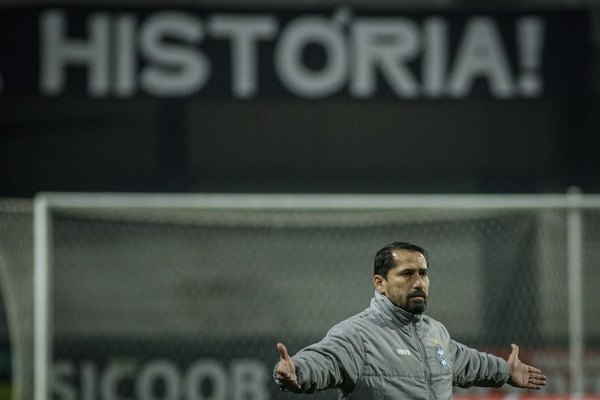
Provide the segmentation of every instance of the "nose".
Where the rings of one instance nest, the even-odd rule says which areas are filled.
[[[423,277],[419,274],[417,272],[416,276],[413,281],[413,287],[416,288],[422,288],[423,286]]]

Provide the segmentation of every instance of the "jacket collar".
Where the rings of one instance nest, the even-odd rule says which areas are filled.
[[[376,290],[371,302],[371,308],[378,310],[396,324],[405,325],[411,322],[416,323],[422,320],[422,316],[418,314],[414,314],[407,311],[392,304],[390,300]]]

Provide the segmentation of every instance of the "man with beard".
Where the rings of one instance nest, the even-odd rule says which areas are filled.
[[[507,360],[468,347],[451,339],[445,327],[439,322],[423,314],[426,309],[429,291],[429,268],[427,251],[419,246],[404,242],[394,242],[380,249],[375,256],[373,283],[376,289],[370,307],[333,327],[321,341],[305,348],[291,358],[282,342],[277,344],[280,358],[274,370],[274,379],[281,389],[299,393],[309,393],[330,388],[340,389],[340,399],[424,399],[432,400],[452,399],[452,385],[463,387],[482,386],[498,387],[506,383],[519,388],[539,389],[546,384],[546,377],[540,370],[522,363],[518,357],[519,348],[514,344]]]

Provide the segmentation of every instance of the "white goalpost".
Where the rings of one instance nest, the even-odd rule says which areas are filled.
[[[261,385],[265,374],[252,378],[263,357],[262,344],[281,332],[303,339],[317,337],[330,323],[358,308],[369,297],[367,265],[378,246],[399,239],[421,243],[433,254],[433,297],[430,309],[439,320],[448,320],[460,337],[487,345],[485,335],[510,320],[527,321],[527,315],[514,315],[514,310],[530,307],[536,311],[535,325],[518,332],[510,325],[504,330],[539,348],[531,357],[545,354],[544,346],[568,352],[569,395],[578,400],[586,394],[585,347],[586,329],[600,330],[598,326],[585,327],[584,315],[590,294],[588,279],[600,281],[600,276],[582,276],[593,267],[591,253],[598,240],[588,220],[595,220],[600,212],[600,196],[573,192],[563,195],[385,195],[41,193],[34,199],[34,400],[81,394],[127,392],[159,398],[202,398],[201,380],[211,379],[211,398],[242,398],[242,392],[265,400],[271,396]],[[504,299],[508,290],[525,303],[511,307],[513,315],[489,315],[497,299]],[[219,361],[212,352],[234,339],[248,344]],[[311,286],[332,279],[339,283],[339,292],[327,294]],[[224,369],[242,374],[230,389],[218,378]],[[282,305],[283,311],[270,307],[282,292],[302,301]],[[87,343],[104,343],[107,354],[78,353]],[[511,285],[511,274],[531,267],[525,284]],[[280,313],[294,312],[299,318],[279,327]],[[468,286],[453,279],[453,269],[473,279]],[[222,281],[222,275],[234,278],[239,291],[231,291]],[[506,339],[499,331],[488,346],[496,349]],[[138,338],[152,344],[127,353]],[[477,316],[485,321],[465,323],[463,313]],[[446,301],[458,291],[466,293],[464,300]],[[147,350],[158,342],[156,355]],[[189,355],[190,349],[202,347],[197,354]],[[564,292],[567,305],[559,303]],[[244,363],[255,363],[245,371]]]

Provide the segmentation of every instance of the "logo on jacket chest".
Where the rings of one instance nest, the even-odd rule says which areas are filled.
[[[440,345],[435,346],[436,358],[438,362],[438,363],[443,370],[448,370],[450,366],[449,361],[448,363],[446,352],[444,348]]]
[[[397,348],[396,351],[398,355],[403,356],[410,356],[411,354],[409,350],[407,349],[403,349]]]

